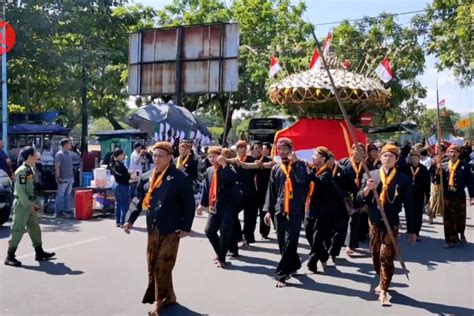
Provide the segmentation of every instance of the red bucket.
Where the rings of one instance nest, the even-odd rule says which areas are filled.
[[[75,193],[76,216],[76,219],[81,220],[87,220],[91,218],[92,218],[93,212],[92,204],[93,196],[93,191],[91,190],[77,190]]]

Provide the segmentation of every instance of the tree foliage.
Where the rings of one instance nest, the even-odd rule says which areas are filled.
[[[124,6],[127,1],[116,1],[104,0],[90,1],[72,0],[66,1],[44,0],[40,1],[16,1],[8,4],[6,18],[17,31],[17,44],[9,56],[10,88],[10,103],[24,107],[27,112],[50,110],[59,110],[63,113],[67,125],[72,128],[80,121],[81,99],[81,88],[85,85],[91,117],[106,117],[115,128],[121,127],[118,122],[126,113],[126,89],[128,54],[128,33],[146,27],[153,26],[154,9],[138,6]]]
[[[183,105],[193,110],[200,104],[205,107],[213,108],[225,119],[227,112],[227,105],[230,104],[229,117],[238,109],[251,109],[262,103],[267,102],[266,91],[267,90],[269,61],[272,54],[279,53],[289,60],[293,60],[295,56],[284,53],[291,52],[297,44],[306,42],[309,34],[309,25],[301,19],[305,9],[304,3],[294,5],[288,0],[235,0],[230,7],[226,7],[221,0],[188,0],[180,1],[176,0],[170,5],[166,6],[157,14],[158,26],[174,26],[182,24],[189,24],[219,22],[235,22],[239,23],[241,35],[240,39],[239,72],[238,92],[232,94],[229,104],[229,95],[217,95],[212,97],[188,98],[183,99]],[[227,120],[227,132],[231,129],[231,120]],[[304,53],[301,49],[298,53],[300,58],[305,58]],[[287,63],[290,67],[293,62]]]
[[[345,22],[334,29],[333,36],[334,50],[340,60],[348,59],[351,63],[351,70],[361,73],[378,80],[374,71],[376,67],[384,57],[390,58],[394,78],[385,86],[391,90],[390,106],[389,110],[381,109],[374,118],[374,125],[382,125],[394,123],[409,119],[413,120],[420,124],[419,115],[424,111],[425,107],[419,100],[426,97],[426,90],[416,77],[424,71],[425,58],[423,50],[417,39],[417,32],[409,27],[404,27],[397,23],[393,15],[389,14],[383,14],[374,19],[368,18],[356,23]]]
[[[426,44],[427,52],[435,56],[438,60],[437,67],[439,71],[447,69],[452,70],[458,81],[461,86],[471,86],[474,80],[474,49],[472,35],[474,10],[474,6],[470,0],[435,0],[427,7],[426,13],[413,18],[413,23],[421,34],[427,34]]]

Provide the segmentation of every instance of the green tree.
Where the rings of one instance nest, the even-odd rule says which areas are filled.
[[[304,51],[295,49],[299,44],[304,45],[309,34],[310,27],[302,18],[305,8],[303,3],[292,5],[289,0],[235,0],[230,7],[226,7],[221,0],[188,0],[180,1],[176,0],[170,5],[166,6],[157,14],[159,26],[174,26],[184,24],[219,22],[239,22],[240,30],[239,81],[238,92],[232,94],[230,103],[228,94],[223,94],[212,97],[188,98],[183,99],[183,105],[193,110],[199,105],[214,110],[225,120],[227,113],[227,105],[230,104],[229,117],[238,109],[255,110],[260,104],[268,102],[266,96],[268,84],[268,68],[271,55],[281,53],[284,59],[292,60],[297,57],[301,59],[305,58]],[[298,63],[292,61],[287,63],[288,71],[294,70]],[[227,125],[226,132],[230,131],[232,123],[229,119],[225,125]]]
[[[120,128],[118,121],[122,120],[127,111],[126,102],[126,89],[128,54],[128,33],[140,29],[153,26],[154,10],[140,5],[126,6],[127,1],[113,1],[105,0],[89,1],[19,1],[11,4],[7,9],[7,19],[18,26],[18,42],[23,43],[10,54],[11,92],[12,104],[25,105],[28,111],[59,110],[65,114],[66,123],[70,127],[75,126],[80,120],[82,89],[85,87],[92,117],[106,117],[114,128]]]
[[[426,97],[426,90],[417,79],[417,75],[423,74],[425,61],[423,49],[418,42],[418,32],[410,27],[404,27],[397,23],[393,15],[385,13],[376,18],[367,18],[361,21],[354,23],[345,22],[334,29],[332,42],[337,56],[341,60],[349,59],[352,65],[350,70],[365,74],[377,80],[374,69],[384,57],[390,58],[394,79],[384,86],[392,91],[389,101],[389,108],[374,108],[375,115],[373,124],[377,126],[396,123],[409,119],[420,124],[420,114],[425,110],[425,106],[419,100]]]
[[[470,0],[434,0],[431,4],[427,6],[427,13],[413,18],[413,23],[417,26],[419,33],[427,35],[426,42],[427,52],[435,56],[438,60],[437,67],[440,71],[447,69],[452,70],[458,81],[461,86],[468,86],[472,85],[474,78],[474,60],[473,55],[474,49],[472,37],[474,6]]]

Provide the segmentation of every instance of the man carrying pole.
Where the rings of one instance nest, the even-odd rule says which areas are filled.
[[[357,197],[357,203],[368,205],[370,240],[370,244],[373,263],[380,282],[376,290],[379,294],[379,300],[383,306],[387,306],[391,305],[388,290],[394,271],[395,245],[389,237],[375,199],[373,195],[375,189],[380,196],[380,202],[387,216],[389,224],[393,233],[393,236],[396,240],[398,236],[399,218],[399,214],[403,205],[406,216],[407,228],[409,235],[409,239],[413,245],[416,241],[416,218],[413,206],[413,186],[409,177],[398,171],[395,166],[400,154],[398,147],[389,144],[382,147],[381,158],[382,168],[370,172],[370,180],[365,176],[363,180],[362,187]]]
[[[313,29],[312,32],[318,51],[329,78],[333,94],[335,95],[338,104],[345,121],[348,127],[349,132],[352,139],[356,145],[360,157],[362,156],[362,152],[358,147],[358,141],[355,132],[354,128],[351,123],[346,111],[343,105],[333,78],[329,69],[325,58],[322,52],[321,47]],[[398,257],[405,274],[408,279],[408,271],[404,263],[403,257],[401,256],[400,249],[394,234],[391,227],[389,220],[386,213],[385,213],[383,204],[379,197],[377,190],[373,190],[375,187],[375,183],[372,183],[373,200],[375,200],[378,209],[380,213],[380,216],[383,222],[387,232],[386,237],[388,237],[393,246],[394,253],[396,257]],[[371,175],[367,167],[364,163],[364,172],[366,173],[367,179],[371,179]],[[415,235],[410,235],[410,239],[416,238]],[[386,300],[382,297],[382,302]]]

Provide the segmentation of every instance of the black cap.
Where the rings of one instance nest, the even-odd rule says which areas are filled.
[[[140,142],[135,142],[133,146],[133,149],[135,149],[140,147],[141,149],[142,145]]]

